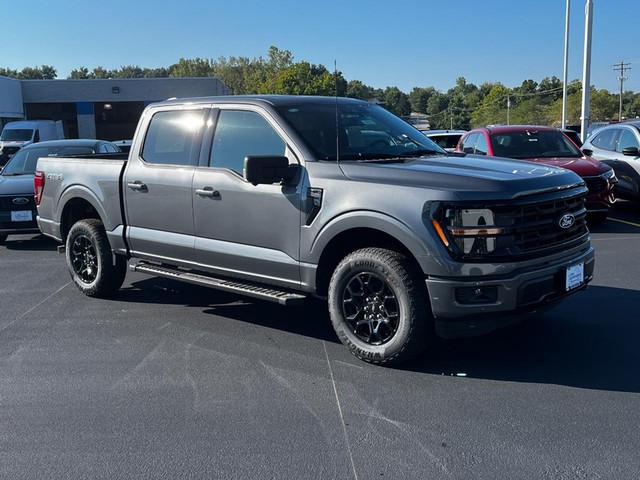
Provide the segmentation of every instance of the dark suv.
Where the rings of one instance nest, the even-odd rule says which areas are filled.
[[[469,132],[461,138],[455,151],[471,154],[501,157],[531,161],[572,170],[584,180],[589,190],[587,198],[587,207],[590,223],[595,224],[603,222],[615,200],[614,189],[617,179],[612,168],[596,159],[588,157],[564,134],[556,128],[541,126],[514,125],[477,128]]]

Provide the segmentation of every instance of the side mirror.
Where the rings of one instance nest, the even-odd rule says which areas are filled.
[[[635,157],[640,156],[639,148],[635,147],[627,147],[622,150],[623,155],[627,156],[631,156]]]
[[[593,156],[593,151],[589,149],[582,149],[582,151],[585,156],[589,157]]]
[[[280,156],[246,156],[244,162],[244,178],[253,185],[264,184],[272,184],[293,179],[297,174],[299,167],[298,165],[289,165],[288,157]]]

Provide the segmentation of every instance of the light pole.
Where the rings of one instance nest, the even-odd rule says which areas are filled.
[[[586,141],[589,122],[590,94],[590,78],[591,56],[592,27],[593,23],[593,0],[587,0],[585,7],[585,30],[584,53],[583,71],[582,92],[582,107],[581,130],[581,141]]]
[[[564,58],[563,81],[563,93],[562,116],[562,121],[561,125],[563,129],[566,128],[567,100],[567,90],[568,68],[569,35],[570,17],[570,0],[566,0],[566,8],[565,31]]]

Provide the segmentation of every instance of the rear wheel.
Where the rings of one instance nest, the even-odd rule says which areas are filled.
[[[96,219],[83,219],[74,224],[69,233],[66,243],[66,261],[72,279],[78,288],[87,296],[104,297],[108,296],[120,288],[126,275],[126,261],[123,257],[117,256],[114,264],[111,251],[102,222]]]
[[[406,257],[396,252],[380,248],[365,248],[351,253],[337,266],[331,279],[329,290],[329,307],[332,324],[342,343],[357,357],[369,363],[384,364],[398,364],[408,360],[426,348],[430,337],[432,319],[426,304],[426,288],[423,284],[421,273]]]

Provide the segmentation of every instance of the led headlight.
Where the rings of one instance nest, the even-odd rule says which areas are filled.
[[[446,208],[440,218],[431,220],[435,229],[444,244],[456,253],[474,256],[490,254],[496,249],[496,236],[504,233],[504,229],[495,225],[495,218],[492,210],[485,208]]]

